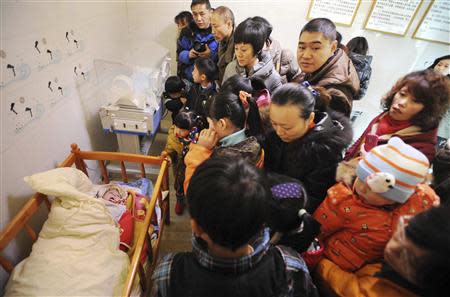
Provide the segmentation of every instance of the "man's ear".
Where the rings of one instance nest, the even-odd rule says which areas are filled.
[[[337,40],[335,40],[331,43],[331,47],[333,54],[337,49],[338,44]]]
[[[228,27],[228,28],[232,29],[233,28],[233,24],[231,20],[228,20],[226,23],[226,24]]]
[[[201,81],[206,81],[207,79],[206,75],[205,74],[201,74],[200,77]]]

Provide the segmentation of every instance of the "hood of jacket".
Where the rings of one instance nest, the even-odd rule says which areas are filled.
[[[253,67],[250,73],[246,74],[246,68],[240,66],[236,61],[236,67],[237,73],[241,75],[242,76],[249,77],[253,76],[263,79],[261,80],[265,80],[270,77],[273,71],[275,71],[273,64],[272,58],[271,57],[267,52],[263,51],[262,51],[260,55],[260,59],[258,61]]]
[[[363,55],[356,53],[350,52],[348,55],[354,65],[356,70],[366,68],[370,66],[373,59],[373,57],[369,55]]]
[[[320,112],[316,113],[314,122],[316,126],[303,137],[288,144],[288,151],[292,150],[296,151],[300,145],[304,151],[306,145],[314,152],[315,148],[326,147],[326,150],[333,151],[341,151],[347,147],[351,143],[353,135],[351,125],[348,119],[343,114],[330,110],[326,112]],[[304,152],[308,154],[311,152]],[[321,151],[317,151],[318,154]]]

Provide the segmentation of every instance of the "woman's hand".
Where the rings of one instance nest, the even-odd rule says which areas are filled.
[[[202,146],[210,150],[212,150],[216,145],[219,139],[217,134],[213,129],[209,128],[210,129],[205,129],[201,131],[198,139],[197,144]]]

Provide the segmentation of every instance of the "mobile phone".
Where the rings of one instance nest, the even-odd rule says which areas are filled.
[[[378,144],[379,138],[377,135],[373,134],[367,134],[365,138],[364,149],[367,153],[368,152]]]

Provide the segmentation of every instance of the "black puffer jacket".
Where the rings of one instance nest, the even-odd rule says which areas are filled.
[[[371,64],[373,57],[371,56],[358,54],[351,51],[348,55],[352,62],[355,68],[357,73],[360,80],[360,90],[358,94],[354,98],[354,100],[359,100],[363,98],[367,92],[368,87],[371,76],[372,71]]]
[[[343,150],[351,143],[352,137],[352,129],[349,120],[342,114],[330,110],[327,112],[316,113],[315,122],[316,126],[304,136],[290,143],[285,143],[273,132],[267,136],[263,146],[265,153],[265,168],[269,171],[287,175],[301,181],[304,185],[308,194],[308,202],[307,209],[310,214],[315,210],[325,197],[327,189],[335,183],[335,174],[337,165],[342,159]]]

